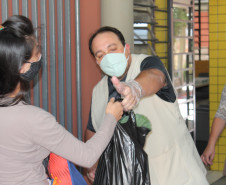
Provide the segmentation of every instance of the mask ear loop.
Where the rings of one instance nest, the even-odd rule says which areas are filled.
[[[41,60],[42,56],[42,54],[40,54],[39,59],[36,61],[31,62],[27,61],[24,62],[26,63],[30,63],[30,64],[34,62],[39,62]]]

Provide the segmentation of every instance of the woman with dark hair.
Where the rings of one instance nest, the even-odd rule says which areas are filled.
[[[45,171],[42,161],[52,152],[78,165],[85,167],[91,167],[98,159],[112,137],[117,120],[121,118],[123,111],[121,104],[113,99],[108,103],[105,113],[105,117],[101,129],[96,133],[94,137],[85,143],[81,142],[56,122],[54,116],[42,109],[28,104],[26,100],[26,95],[30,88],[29,81],[33,79],[38,72],[41,66],[41,54],[38,48],[38,44],[34,36],[34,31],[33,26],[30,20],[23,16],[12,16],[1,25],[0,30],[0,120],[0,185],[46,185],[50,184]]]

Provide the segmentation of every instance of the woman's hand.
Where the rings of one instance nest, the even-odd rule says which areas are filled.
[[[120,120],[123,114],[123,108],[121,102],[115,102],[115,98],[111,98],[107,105],[106,109],[105,113],[106,111],[106,114],[112,114],[118,122],[119,119]]]
[[[206,148],[201,156],[201,158],[204,164],[207,165],[211,165],[213,164],[213,160],[215,155],[215,146],[213,146],[209,144]]]
[[[98,164],[99,161],[97,161],[89,170],[88,168],[87,177],[88,179],[91,184],[93,184],[95,177],[95,175]]]

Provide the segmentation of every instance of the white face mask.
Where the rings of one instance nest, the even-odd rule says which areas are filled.
[[[110,76],[114,76],[118,77],[122,76],[125,71],[127,66],[127,62],[129,57],[129,55],[127,59],[126,60],[125,53],[125,47],[123,53],[110,53],[105,55],[100,64],[100,67],[102,71],[106,74]]]

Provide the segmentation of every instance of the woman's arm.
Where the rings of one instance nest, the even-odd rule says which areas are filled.
[[[201,157],[205,165],[211,165],[213,164],[213,160],[215,155],[215,145],[219,137],[225,126],[225,121],[219,118],[214,118],[213,124],[211,129],[211,133],[209,139],[208,144]]]
[[[109,114],[107,114],[104,119],[102,123],[100,128],[92,138],[85,143],[81,141],[76,138],[71,134],[65,130],[65,135],[62,141],[59,143],[57,147],[52,150],[51,152],[55,153],[60,156],[76,164],[84,167],[89,168],[97,161],[111,139],[117,122],[113,115]]]
[[[42,118],[38,122],[38,124],[33,124],[31,130],[30,134],[32,135],[33,141],[37,144],[62,157],[78,165],[89,168],[96,162],[106,147],[112,137],[117,122],[121,117],[123,113],[123,109],[121,103],[122,102],[115,102],[113,97],[108,104],[106,110],[106,114],[100,128],[96,134],[89,140],[85,143],[79,140],[75,137],[63,127],[59,124],[58,124],[53,116],[46,112],[41,111],[41,112],[37,114],[37,117]]]

